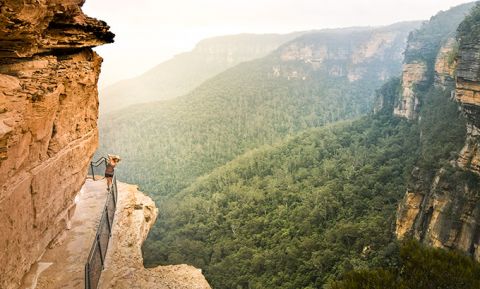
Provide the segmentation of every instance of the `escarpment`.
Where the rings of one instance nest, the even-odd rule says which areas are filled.
[[[104,22],[88,17],[81,10],[82,0],[61,1],[57,0],[25,1],[6,0],[0,4],[0,214],[0,244],[2,265],[0,269],[0,288],[17,288],[23,275],[42,253],[69,225],[69,219],[75,207],[74,199],[85,180],[88,164],[97,146],[97,120],[98,110],[97,83],[102,59],[90,48],[105,43],[113,42],[113,35]]]
[[[269,75],[274,78],[285,78],[289,80],[307,80],[319,75],[326,77],[339,79],[344,78],[351,83],[368,79],[372,81],[383,81],[399,73],[401,69],[402,54],[404,51],[408,33],[419,26],[420,22],[404,22],[388,26],[375,28],[350,28],[331,31],[327,30],[302,36],[284,45],[274,55],[278,58]]]
[[[452,75],[456,74],[456,78],[452,87],[451,97],[457,101],[466,119],[466,134],[464,147],[450,158],[450,162],[433,172],[416,167],[412,175],[412,181],[398,211],[396,233],[399,238],[414,237],[429,245],[442,248],[458,249],[474,256],[476,260],[480,261],[480,253],[478,247],[480,239],[480,155],[478,151],[480,140],[480,33],[476,28],[480,22],[480,9],[478,5],[467,18],[459,26],[456,41],[450,40],[439,50],[435,66],[436,70],[435,85],[445,84],[447,88],[453,79]],[[429,173],[435,173],[431,179],[424,177]],[[452,53],[456,61],[452,64]]]

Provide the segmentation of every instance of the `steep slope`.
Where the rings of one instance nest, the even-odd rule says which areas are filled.
[[[126,107],[133,104],[169,99],[186,94],[206,80],[227,69],[243,62],[263,57],[276,49],[284,43],[298,37],[302,33],[281,34],[267,34],[263,35],[245,34],[218,37],[204,40],[197,44],[192,51],[180,54],[169,60],[160,64],[144,74],[135,78],[121,81],[100,91],[100,114],[106,113]]]
[[[402,52],[408,32],[419,23],[403,23],[387,27],[329,30],[301,37],[285,45],[265,58],[241,64],[207,81],[188,95],[169,101],[134,106],[109,115],[101,127],[102,142],[100,153],[114,152],[124,156],[122,178],[138,185],[156,198],[162,195],[174,194],[189,185],[195,178],[208,172],[252,148],[274,142],[285,136],[307,128],[319,126],[342,119],[355,117],[368,111],[374,97],[374,89],[385,79],[400,72]]]
[[[397,235],[401,238],[408,236],[412,236],[429,245],[442,248],[458,249],[474,256],[476,260],[480,260],[480,252],[478,248],[480,241],[480,203],[479,198],[480,194],[479,145],[479,133],[480,103],[479,98],[480,68],[480,32],[478,28],[480,21],[480,6],[477,5],[472,14],[463,21],[458,30],[458,49],[456,61],[456,89],[453,93],[467,119],[460,129],[463,133],[456,138],[460,143],[460,147],[464,145],[462,151],[457,145],[450,162],[427,170],[420,165],[400,207],[397,220]]]
[[[0,288],[17,288],[23,275],[55,238],[69,226],[70,218],[75,206],[74,198],[85,180],[88,163],[96,148],[98,138],[96,121],[98,113],[97,82],[102,59],[92,51],[91,47],[113,41],[113,35],[105,23],[84,15],[80,8],[83,1],[62,1],[58,0],[38,1],[20,1],[8,0],[1,3],[0,26],[0,230]]]

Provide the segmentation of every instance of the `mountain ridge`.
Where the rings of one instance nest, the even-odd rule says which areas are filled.
[[[122,80],[105,88],[100,91],[101,102],[100,107],[100,115],[116,110],[127,107],[132,104],[169,99],[185,94],[209,78],[241,62],[263,57],[283,43],[298,36],[302,32],[293,32],[286,34],[240,34],[215,37],[202,40],[191,51],[178,54],[172,58],[159,64],[140,75],[130,79]]]

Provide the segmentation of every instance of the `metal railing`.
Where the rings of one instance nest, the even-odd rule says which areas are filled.
[[[105,157],[101,157],[101,158],[94,162],[95,161],[90,162],[90,168],[92,175],[93,180],[95,181],[95,169],[103,165],[106,167],[107,163],[107,158]],[[104,169],[103,166],[102,169]]]
[[[104,268],[105,260],[109,242],[112,232],[113,221],[118,198],[118,192],[116,178],[115,174],[114,174],[105,205],[103,209],[102,214],[92,246],[85,265],[85,289],[97,289],[101,274]],[[97,167],[103,164],[107,164],[106,158],[101,158],[95,162],[91,162],[92,176],[94,181],[95,179],[94,167]]]

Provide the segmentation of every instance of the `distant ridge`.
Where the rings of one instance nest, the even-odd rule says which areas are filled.
[[[211,38],[200,41],[192,51],[179,54],[135,78],[124,80],[107,87],[100,91],[100,114],[104,114],[133,104],[170,99],[187,93],[207,79],[239,63],[262,57],[276,49],[282,44],[291,40],[302,34],[301,31],[287,34],[242,34],[223,36]]]

